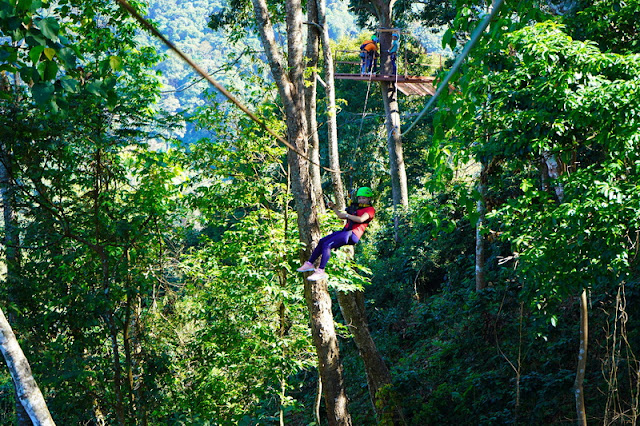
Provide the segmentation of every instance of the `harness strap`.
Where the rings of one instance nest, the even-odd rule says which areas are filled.
[[[346,212],[349,214],[354,215],[356,214],[358,209],[361,208],[371,207],[371,205],[359,205],[351,204],[351,205],[347,207]],[[347,224],[344,229],[347,230],[352,230],[354,225],[356,225],[356,222],[347,219]],[[370,218],[363,222],[360,222],[366,224],[370,223],[373,219],[371,216]]]

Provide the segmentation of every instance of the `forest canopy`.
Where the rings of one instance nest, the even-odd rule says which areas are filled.
[[[7,367],[0,376],[0,424],[212,424],[374,425],[636,423],[640,384],[638,356],[640,203],[640,2],[561,0],[423,2],[374,0],[131,2],[133,8],[256,115],[250,118],[152,35],[116,1],[0,0],[0,192],[3,215],[0,345]],[[333,251],[324,278],[314,281],[297,270],[324,237],[359,217],[354,190],[367,187],[375,213],[360,241]],[[397,86],[410,71],[440,86],[455,59],[464,59],[430,109],[423,109],[431,97],[405,96]],[[374,35],[379,36],[377,73],[360,76],[359,46]],[[493,16],[470,52],[464,50],[482,19]],[[400,43],[396,57],[389,51],[394,31]]]

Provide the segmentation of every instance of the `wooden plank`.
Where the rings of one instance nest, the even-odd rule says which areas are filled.
[[[427,76],[410,76],[400,75],[396,76],[390,75],[382,75],[376,74],[371,76],[367,75],[353,74],[340,73],[336,73],[333,78],[340,79],[352,80],[361,81],[384,81],[410,83],[432,83],[435,77]]]
[[[435,93],[435,89],[433,86],[433,82],[436,78],[432,76],[410,76],[400,75],[396,76],[382,75],[375,75],[371,76],[367,75],[354,74],[336,73],[334,76],[335,79],[341,79],[359,81],[384,81],[395,82],[399,91],[406,95],[425,96],[433,96]]]
[[[398,83],[397,88],[404,94],[408,96],[412,95],[421,96],[433,96],[435,93],[435,89],[432,84],[420,83]]]

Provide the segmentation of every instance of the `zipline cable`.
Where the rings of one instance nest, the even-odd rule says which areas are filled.
[[[119,4],[135,18],[140,24],[163,42],[167,47],[173,51],[184,61],[188,64],[199,74],[224,95],[228,99],[248,116],[264,130],[292,151],[313,164],[327,171],[335,173],[339,172],[316,163],[300,151],[281,136],[276,133],[254,114],[243,104],[192,60],[165,37],[149,22],[144,18],[125,0],[116,0]]]
[[[472,34],[471,39],[466,44],[460,55],[456,60],[449,72],[440,84],[436,92],[413,122],[402,134],[406,135],[424,115],[435,102],[444,89],[448,87],[448,82],[457,71],[468,54],[479,39],[491,20],[497,13],[499,8],[503,2],[503,0],[494,0],[492,9],[490,13],[486,15],[479,25]]]
[[[364,105],[363,107],[363,111],[361,115],[361,119],[357,138],[356,139],[356,146],[360,145],[359,144],[360,139],[363,126],[364,120],[367,114],[366,115],[366,110],[369,96],[372,79],[372,76],[370,76],[368,82]]]

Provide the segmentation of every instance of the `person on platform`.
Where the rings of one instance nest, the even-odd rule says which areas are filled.
[[[365,41],[360,47],[361,54],[360,55],[362,59],[361,62],[361,75],[374,75],[376,68],[376,64],[378,45],[378,37],[374,35],[371,40]]]
[[[397,54],[399,47],[399,34],[397,33],[393,33],[392,36],[392,41],[390,49],[388,51],[392,65],[393,71],[392,75],[397,75],[397,67],[396,62],[397,58]]]

